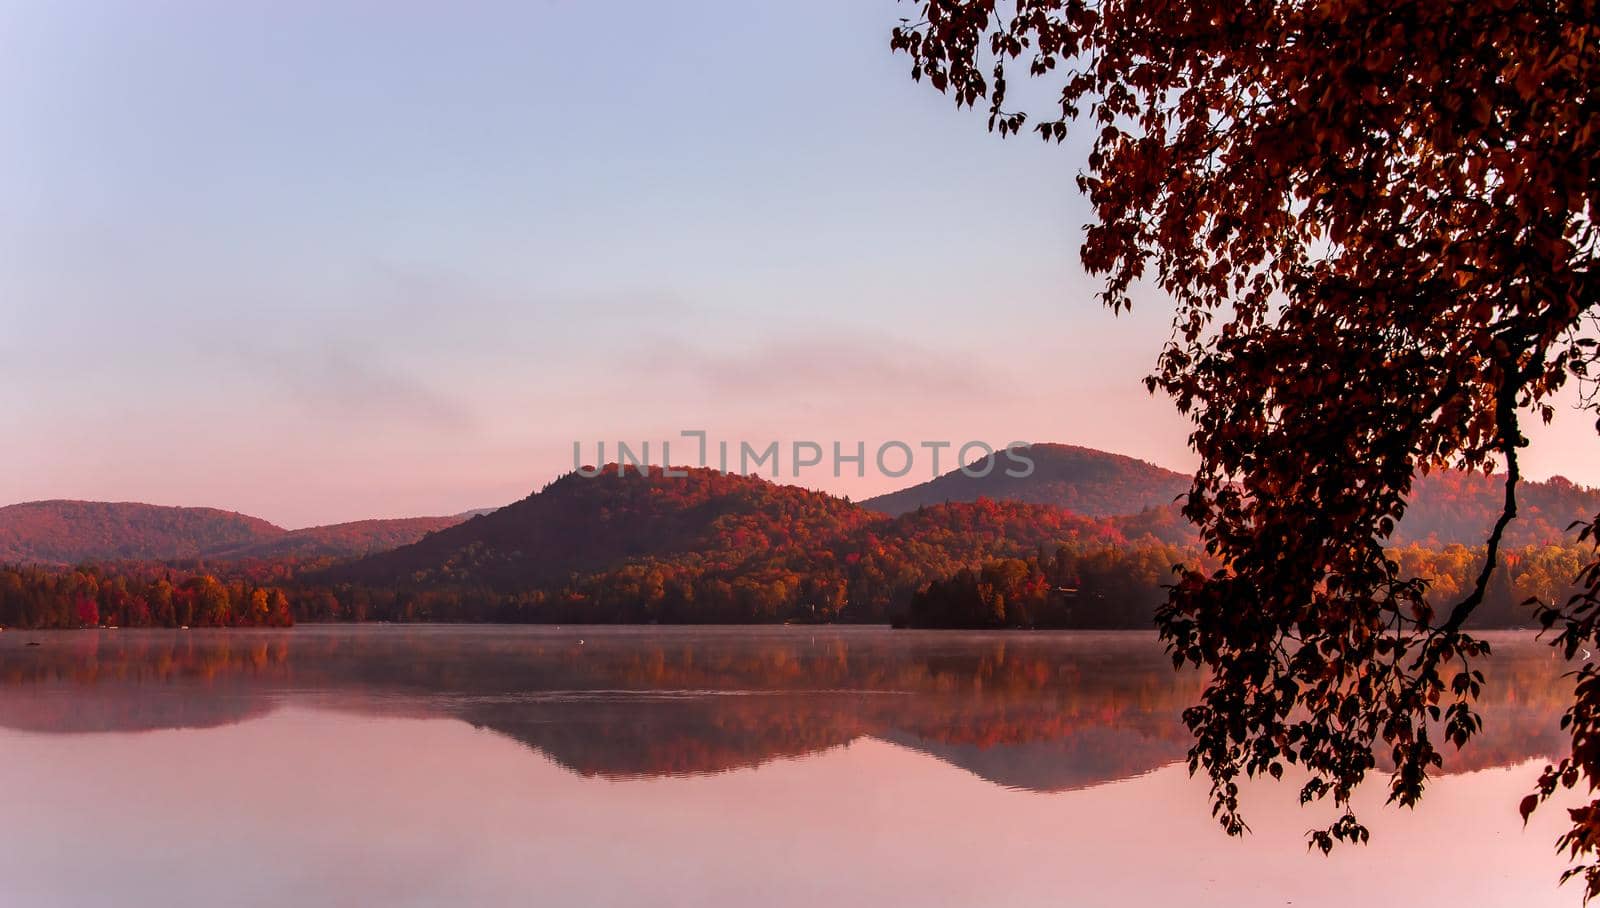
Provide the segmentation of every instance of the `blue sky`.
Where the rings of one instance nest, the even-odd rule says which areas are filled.
[[[1083,149],[996,138],[909,75],[906,61],[888,53],[888,29],[911,9],[883,0],[639,3],[0,2],[0,434],[0,502],[65,496],[235,508],[293,526],[365,517],[448,512],[514,500],[571,466],[572,441],[658,439],[694,427],[728,439],[1067,441],[1115,450],[1185,469],[1184,422],[1139,385],[1166,333],[1168,310],[1152,293],[1131,317],[1101,311],[1075,257],[1087,210],[1073,185]],[[1580,443],[1593,437],[1584,419],[1528,457],[1530,472],[1600,482]],[[807,483],[859,496],[905,484],[880,477]]]

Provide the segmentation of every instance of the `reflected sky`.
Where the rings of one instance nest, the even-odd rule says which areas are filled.
[[[1187,740],[1176,715],[1199,691],[1195,675],[1174,675],[1152,637],[1140,634],[980,634],[841,629],[305,627],[285,632],[6,632],[0,640],[0,808],[11,821],[0,834],[0,902],[32,905],[227,904],[884,905],[1352,904],[1561,905],[1577,905],[1577,891],[1557,889],[1559,810],[1545,808],[1524,831],[1514,809],[1541,765],[1563,747],[1557,723],[1567,688],[1546,648],[1510,636],[1497,639],[1482,740],[1451,760],[1417,812],[1382,808],[1379,788],[1365,794],[1373,844],[1323,857],[1306,853],[1304,835],[1323,815],[1296,807],[1293,784],[1251,786],[1246,792],[1254,836],[1231,841],[1209,819],[1205,789],[1180,766]]]

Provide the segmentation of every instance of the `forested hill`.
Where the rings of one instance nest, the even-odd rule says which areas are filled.
[[[1007,474],[1025,469],[1002,451],[971,464],[965,472],[959,468],[916,486],[862,501],[864,507],[893,516],[925,506],[953,502],[972,502],[980,498],[1054,505],[1088,516],[1099,517],[1134,514],[1146,509],[1169,506],[1189,489],[1190,477],[1134,458],[1077,446],[1057,444],[1032,444],[1019,451],[1034,462],[1031,474],[1023,478]]]
[[[156,506],[142,503],[47,500],[0,507],[0,563],[69,564],[94,560],[135,560],[195,558],[218,546],[237,547],[260,542],[285,534],[286,530],[259,518],[212,508]]]
[[[825,544],[878,517],[834,496],[708,469],[689,469],[686,478],[664,477],[658,467],[648,479],[634,470],[621,473],[611,464],[596,478],[569,473],[529,497],[397,549],[334,569],[329,576],[366,582],[391,582],[405,578],[422,584],[464,582],[506,588],[547,582],[616,565],[629,559],[687,557],[711,565],[746,558],[750,551]]]
[[[143,503],[46,500],[0,507],[0,563],[62,565],[94,561],[169,561],[203,559],[345,558],[393,548],[418,540],[426,534],[459,523],[463,517],[434,517],[363,521],[290,531],[256,517],[210,508],[157,506]]]
[[[1397,543],[1416,542],[1425,545],[1482,545],[1501,512],[1504,500],[1504,476],[1442,471],[1417,479],[1408,509],[1392,540]],[[1507,528],[1505,540],[1511,546],[1556,544],[1572,540],[1574,533],[1568,528],[1576,521],[1592,520],[1600,510],[1600,489],[1583,487],[1558,476],[1542,482],[1523,481],[1517,486],[1518,516]]]

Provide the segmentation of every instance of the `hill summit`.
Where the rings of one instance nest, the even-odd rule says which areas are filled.
[[[1001,462],[1003,451],[915,486],[865,500],[863,507],[894,516],[936,504],[976,501],[980,498],[1059,506],[1086,517],[1106,517],[1134,514],[1147,509],[1167,507],[1189,489],[1190,477],[1135,458],[1072,445],[1058,444],[1033,444],[1017,449],[1033,461],[1033,473],[1022,478],[1007,474],[1017,466],[1011,461]]]

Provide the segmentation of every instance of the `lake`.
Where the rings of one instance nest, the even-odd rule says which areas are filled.
[[[305,626],[285,631],[4,631],[0,646],[0,904],[23,906],[319,905],[772,906],[1377,906],[1578,906],[1578,886],[1557,887],[1562,811],[1550,804],[1524,829],[1515,809],[1541,767],[1567,745],[1556,724],[1569,692],[1559,661],[1525,634],[1495,635],[1482,737],[1448,762],[1415,812],[1383,806],[1382,776],[1357,801],[1372,844],[1308,854],[1304,834],[1329,811],[1299,807],[1292,781],[1245,786],[1250,836],[1231,840],[1211,821],[1205,783],[1187,776],[1180,710],[1197,696],[1198,676],[1174,673],[1152,634],[912,632],[869,628],[694,628]]]

